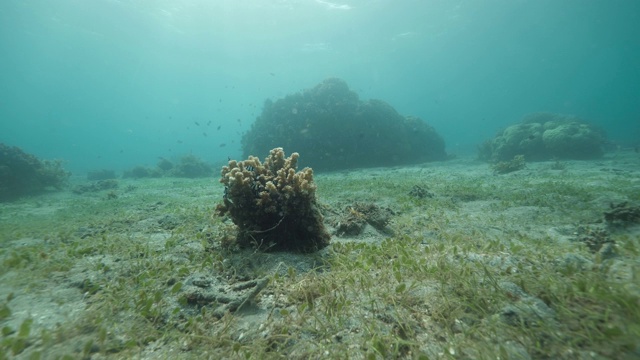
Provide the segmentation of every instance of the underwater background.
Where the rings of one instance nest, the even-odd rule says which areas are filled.
[[[9,359],[478,359],[640,359],[640,0],[0,0],[0,360]]]
[[[378,98],[391,104],[400,114],[419,116],[439,131],[451,154],[474,153],[476,146],[528,113],[542,111],[572,114],[601,126],[618,147],[638,146],[640,134],[640,2],[620,0],[485,0],[481,1],[391,0],[268,0],[258,1],[236,0],[133,1],[103,0],[4,0],[0,7],[0,141],[44,158],[65,159],[65,167],[75,173],[104,168],[122,170],[138,164],[154,164],[158,157],[174,158],[191,153],[217,165],[242,154],[240,139],[263,109],[263,103],[311,87],[329,77],[342,78],[361,99]]]

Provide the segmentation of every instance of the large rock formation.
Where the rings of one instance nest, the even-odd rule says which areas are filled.
[[[71,173],[64,170],[62,166],[62,162],[57,160],[42,160],[33,155],[26,153],[21,149],[14,146],[10,146],[0,143],[0,201],[5,201],[12,200],[27,195],[31,195],[39,193],[49,188],[61,189],[66,183]]]
[[[350,91],[346,83],[339,79],[332,78],[324,81],[312,89],[300,92],[275,101],[266,100],[262,113],[242,139],[244,156],[264,153],[275,147],[282,147],[298,151],[304,159],[304,164],[312,167],[317,170],[328,170],[363,167],[386,166],[446,159],[444,141],[432,127],[419,118],[400,115],[392,106],[381,100],[361,101],[355,92]]]
[[[484,160],[491,161],[505,161],[513,159],[516,155],[524,155],[527,161],[548,160],[553,158],[562,159],[591,159],[601,157],[603,153],[603,145],[607,137],[602,130],[574,116],[542,112],[526,115],[522,122],[508,127],[496,135],[496,137],[483,143],[479,149],[479,157]]]

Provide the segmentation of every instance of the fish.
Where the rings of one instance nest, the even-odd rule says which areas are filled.
[[[198,126],[200,126],[199,122],[195,121],[193,122]]]
[[[182,144],[184,142],[181,140],[177,140],[178,143]]]
[[[203,132],[203,136],[207,137],[207,133],[205,132]]]
[[[212,123],[211,119],[209,122],[208,120],[207,126],[208,126]]]
[[[224,147],[227,145],[224,143],[222,143],[218,146],[220,147]]]
[[[217,130],[220,130],[221,128],[220,124],[217,128]]]
[[[274,76],[276,75],[272,72],[268,73],[272,76]]]

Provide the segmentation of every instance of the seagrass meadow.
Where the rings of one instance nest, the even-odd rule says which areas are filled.
[[[121,179],[113,189],[75,195],[69,191],[37,196],[0,204],[0,359],[158,359],[312,359],[316,358],[365,359],[638,359],[640,355],[640,156],[634,152],[608,153],[597,161],[527,162],[524,169],[497,175],[488,164],[467,158],[403,167],[366,169],[314,174],[318,202],[332,241],[327,247],[312,253],[268,252],[234,246],[233,223],[213,214],[225,191],[217,179]]]

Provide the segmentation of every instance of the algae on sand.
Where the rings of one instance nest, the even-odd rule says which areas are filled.
[[[106,192],[49,194],[0,206],[0,326],[3,332],[0,352],[21,357],[50,357],[141,358],[422,358],[581,358],[639,357],[640,291],[640,231],[637,224],[605,227],[604,212],[611,212],[610,203],[638,205],[640,190],[640,160],[633,152],[590,162],[566,161],[563,171],[554,171],[551,162],[534,163],[507,176],[494,176],[486,165],[466,159],[407,167],[315,175],[319,205],[335,241],[320,252],[309,254],[265,253],[222,247],[221,242],[228,232],[228,220],[211,216],[224,188],[208,179],[124,179],[116,199],[107,200]],[[367,210],[358,204],[371,204],[389,211],[388,232],[372,227],[353,234],[338,230],[345,208],[357,214]],[[415,188],[427,189],[429,196],[415,196]]]

